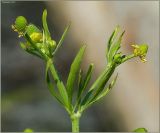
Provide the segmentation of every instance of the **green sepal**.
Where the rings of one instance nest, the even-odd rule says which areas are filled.
[[[38,27],[33,24],[29,24],[26,28],[26,32],[24,33],[27,33],[30,37],[31,34],[35,32],[40,33],[41,33],[41,31]]]
[[[20,42],[20,44],[21,48],[27,52],[40,58],[43,59],[43,58],[38,52],[33,49],[28,47],[27,44],[26,44],[22,42]]]
[[[84,55],[85,50],[86,46],[85,45],[81,47],[72,64],[71,65],[70,71],[69,74],[67,81],[67,86],[66,84],[67,91],[69,98],[70,104],[72,101],[72,97],[73,91],[74,83],[76,79],[76,76],[80,68],[81,63],[83,55]]]

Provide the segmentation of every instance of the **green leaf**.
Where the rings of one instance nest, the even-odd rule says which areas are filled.
[[[108,62],[112,62],[114,55],[116,54],[120,47],[121,41],[125,31],[123,32],[121,33],[123,34],[121,34],[116,42],[115,41],[113,45],[112,45],[108,54],[108,59],[109,57]]]
[[[89,67],[86,75],[81,86],[79,87],[78,94],[77,98],[79,99],[81,96],[83,92],[86,88],[91,78],[92,73],[93,69],[93,64],[89,64],[91,65]]]
[[[86,107],[81,110],[83,110],[87,108],[92,105],[92,104],[96,102],[108,94],[114,86],[117,79],[118,73],[112,82],[111,82],[107,88],[105,88],[103,92],[100,93],[102,94],[100,94],[96,97],[90,101],[90,103],[86,106],[84,106]]]
[[[57,84],[57,86],[59,89],[60,94],[63,99],[63,101],[68,109],[69,107],[68,95],[65,87],[62,81],[58,81]]]
[[[138,128],[133,131],[134,132],[146,132],[144,133],[148,132],[147,129],[143,128]]]
[[[83,57],[86,46],[84,45],[79,51],[74,60],[71,66],[70,71],[67,82],[67,90],[69,98],[70,104],[72,101],[73,88],[76,77],[77,74],[80,68],[81,60],[82,62],[82,57]]]
[[[60,40],[57,45],[56,48],[52,54],[52,55],[56,55],[55,54],[58,50],[62,44],[67,34],[70,27],[70,22],[66,27],[62,35]]]
[[[85,106],[85,104],[89,103],[89,101],[92,95],[95,90],[95,89],[101,81],[104,76],[108,70],[108,67],[105,68],[105,69],[97,79],[93,84],[89,90],[88,93],[87,93],[82,101],[80,106]]]
[[[109,39],[107,45],[106,54],[108,60],[108,53],[112,44],[118,33],[120,29],[120,26],[118,26],[120,25],[116,26],[115,30],[114,30]]]
[[[42,19],[43,27],[45,34],[46,37],[49,38],[50,38],[50,34],[47,23],[47,11],[46,8],[43,12]]]
[[[78,77],[78,88],[81,88],[83,81],[83,71],[80,69]]]
[[[113,73],[115,69],[115,67],[117,66],[113,65],[109,67],[106,67],[106,69],[104,71],[94,83],[91,87],[87,94],[86,95],[81,103],[80,107],[81,106],[83,108],[85,108],[85,106],[97,97],[103,90],[107,82]]]
[[[62,81],[61,82],[56,71],[52,62],[52,65],[49,66],[51,72],[54,80],[56,82],[58,90],[59,90],[60,95],[63,100],[63,104],[64,103],[66,108],[69,108],[70,104],[69,105],[68,95],[65,87]]]
[[[111,67],[110,67],[100,82],[97,86],[97,88],[94,96],[92,100],[91,101],[95,99],[104,89],[105,86],[112,75],[115,69],[115,66]]]
[[[49,71],[49,68],[52,63],[52,62],[50,59],[47,63],[46,69],[45,72],[45,78],[50,92],[52,96],[56,98],[63,106],[64,104],[62,100],[55,90],[53,85],[50,79],[48,69]]]

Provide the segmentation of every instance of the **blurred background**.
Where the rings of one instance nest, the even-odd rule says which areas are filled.
[[[66,1],[60,2],[56,1],[52,2],[4,2],[1,3],[1,28],[2,32],[1,51],[1,105],[1,130],[4,132],[19,132],[29,127],[38,132],[48,132],[71,131],[71,124],[68,116],[63,107],[59,105],[55,99],[51,97],[44,79],[44,62],[36,57],[24,52],[19,45],[20,40],[15,32],[12,31],[11,26],[17,16],[22,15],[26,17],[28,21],[42,27],[41,16],[44,9],[48,9],[48,25],[53,38],[58,42],[66,25],[71,21],[71,27],[66,39],[55,58],[56,67],[62,79],[66,81],[71,63],[83,42],[87,44],[85,56],[81,67],[85,70],[91,62],[95,64],[95,68],[92,81],[93,82],[106,65],[105,51],[107,39],[108,39],[116,25],[120,25],[126,32],[123,39],[122,51],[127,54],[132,53],[131,44],[138,43],[147,43],[149,47],[146,63],[142,63],[138,58],[132,60],[120,66],[117,70],[119,76],[115,86],[111,93],[98,103],[89,108],[83,115],[80,122],[80,131],[111,132],[128,132],[140,127],[145,127],[151,132],[159,132],[159,3],[155,1],[80,1]]]

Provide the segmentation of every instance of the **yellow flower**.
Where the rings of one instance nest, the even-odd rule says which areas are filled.
[[[144,44],[140,45],[131,45],[134,49],[134,51],[133,52],[135,56],[139,56],[141,60],[143,63],[147,61],[146,58],[145,59],[148,49],[148,45]]]
[[[34,43],[35,42],[38,43],[38,42],[42,42],[43,40],[43,38],[42,33],[37,32],[33,32],[30,36],[30,37]]]

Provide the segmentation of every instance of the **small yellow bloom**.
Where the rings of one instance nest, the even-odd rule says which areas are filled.
[[[43,40],[43,38],[42,33],[34,32],[30,35],[30,37],[32,40],[32,41],[36,42],[36,43],[44,41]]]
[[[148,49],[148,45],[144,44],[140,45],[131,45],[134,49],[134,51],[133,52],[135,56],[139,56],[141,60],[143,63],[147,61],[146,58],[145,59]]]

